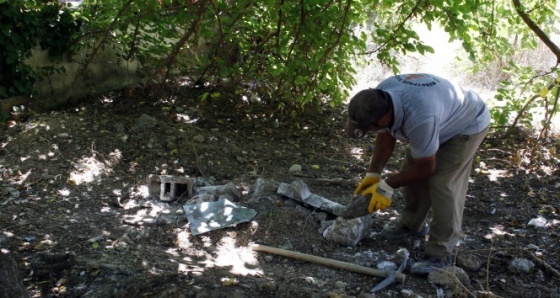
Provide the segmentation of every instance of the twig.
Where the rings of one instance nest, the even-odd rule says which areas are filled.
[[[499,250],[501,250],[512,251],[510,250],[520,251],[527,254],[537,263],[542,266],[552,274],[556,277],[560,278],[560,271],[559,271],[546,262],[535,255],[535,254],[528,250],[524,248],[514,247],[516,248],[499,248]],[[489,273],[490,256],[491,254],[494,250],[493,245],[493,241],[492,243],[492,247],[488,249],[471,250],[468,252],[477,252],[488,251],[487,273],[488,271]],[[487,282],[488,284],[488,279]]]
[[[337,179],[321,178],[314,178],[313,176],[295,173],[287,176],[290,176],[304,178],[307,182],[323,184],[330,185],[344,186],[355,187],[358,183],[360,181],[355,181],[351,179],[341,179],[335,178]]]
[[[542,266],[556,277],[559,278],[560,278],[560,272],[547,263],[543,260],[539,258],[533,253],[532,252],[525,249],[523,249],[523,253],[524,252],[531,256],[532,259],[537,263]]]
[[[488,250],[488,254],[486,268],[486,289],[489,290],[490,288],[489,280],[490,270],[490,263],[492,251],[494,243],[492,240],[490,249]]]
[[[192,143],[191,145],[192,147],[195,155],[196,161],[196,166],[200,174],[204,177],[206,177],[202,171],[199,165],[200,164],[200,160],[195,147]]]
[[[329,157],[328,157],[324,154],[320,154],[310,153],[315,156],[321,157],[329,161],[335,162],[347,165],[356,166],[358,166],[354,163],[344,161],[340,160],[333,159]],[[359,166],[360,167],[364,169],[365,170],[366,168],[362,166]],[[346,155],[348,155],[348,153],[343,153]],[[356,155],[358,154],[353,154]]]
[[[33,224],[33,222],[25,222],[23,223],[22,223],[14,225],[8,226],[3,228],[2,230],[4,230],[4,231],[12,228],[26,225],[31,224]]]

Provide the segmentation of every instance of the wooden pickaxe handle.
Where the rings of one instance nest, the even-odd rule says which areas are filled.
[[[278,255],[302,260],[327,266],[372,276],[387,278],[389,273],[380,269],[372,268],[341,261],[306,254],[283,249],[262,245],[254,244],[251,250],[265,252]],[[406,275],[397,271],[396,276],[396,281],[402,282],[406,280]]]

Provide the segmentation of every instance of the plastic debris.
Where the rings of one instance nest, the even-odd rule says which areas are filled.
[[[540,215],[538,217],[531,219],[528,223],[529,226],[533,226],[537,228],[545,228],[547,225],[547,219],[546,219]]]
[[[239,207],[230,201],[224,198],[220,198],[218,201],[212,202],[202,202],[194,204],[187,204],[182,207],[189,222],[192,235],[199,235],[211,231],[237,225],[237,224],[249,221],[258,213],[255,210],[244,207]]]

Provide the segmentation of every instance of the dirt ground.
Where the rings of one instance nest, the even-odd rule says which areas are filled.
[[[242,96],[226,92],[201,100],[204,89],[177,91],[165,100],[128,91],[109,93],[92,99],[86,104],[48,113],[33,113],[23,121],[3,126],[0,145],[0,249],[15,260],[29,295],[35,297],[453,297],[560,297],[560,247],[559,140],[555,137],[542,142],[537,162],[527,160],[527,137],[520,132],[507,137],[491,132],[476,157],[464,218],[464,237],[456,256],[471,256],[480,261],[480,266],[466,269],[468,281],[459,283],[460,292],[432,283],[425,277],[407,276],[406,281],[394,283],[374,295],[369,292],[382,278],[253,250],[252,244],[260,244],[374,268],[384,260],[400,264],[399,248],[408,248],[412,263],[421,256],[423,242],[403,241],[391,242],[381,239],[379,234],[384,224],[396,219],[403,202],[397,195],[390,209],[372,215],[374,223],[367,236],[354,248],[327,241],[320,232],[322,221],[332,216],[278,195],[271,189],[255,194],[255,182],[260,178],[272,185],[303,179],[313,193],[344,205],[350,201],[354,187],[364,173],[373,143],[373,137],[358,141],[348,139],[343,133],[344,107],[317,112],[307,112],[296,118],[269,110],[263,104],[233,99]],[[250,221],[193,237],[182,208],[185,198],[166,203],[146,194],[147,178],[150,174],[196,178],[198,185],[223,185],[232,181],[243,195],[236,205],[257,210],[257,215]],[[530,260],[536,266],[527,273],[512,270],[509,265],[516,258]],[[386,174],[398,169],[403,145],[398,143],[398,154],[391,160]],[[548,221],[541,227],[528,223],[540,216]],[[301,165],[301,171],[289,171],[293,165]]]

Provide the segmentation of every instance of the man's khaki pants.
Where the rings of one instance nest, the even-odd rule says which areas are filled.
[[[488,132],[488,127],[480,133],[473,135],[459,135],[440,145],[439,149],[436,155],[436,169],[433,175],[426,179],[409,185],[403,188],[405,207],[400,217],[400,222],[413,231],[419,231],[423,226],[430,209],[432,210],[432,220],[430,224],[430,235],[425,247],[425,254],[440,257],[451,255],[454,249],[460,240],[464,206],[474,156],[479,146]],[[407,146],[406,157],[403,162],[403,168],[414,162]]]

